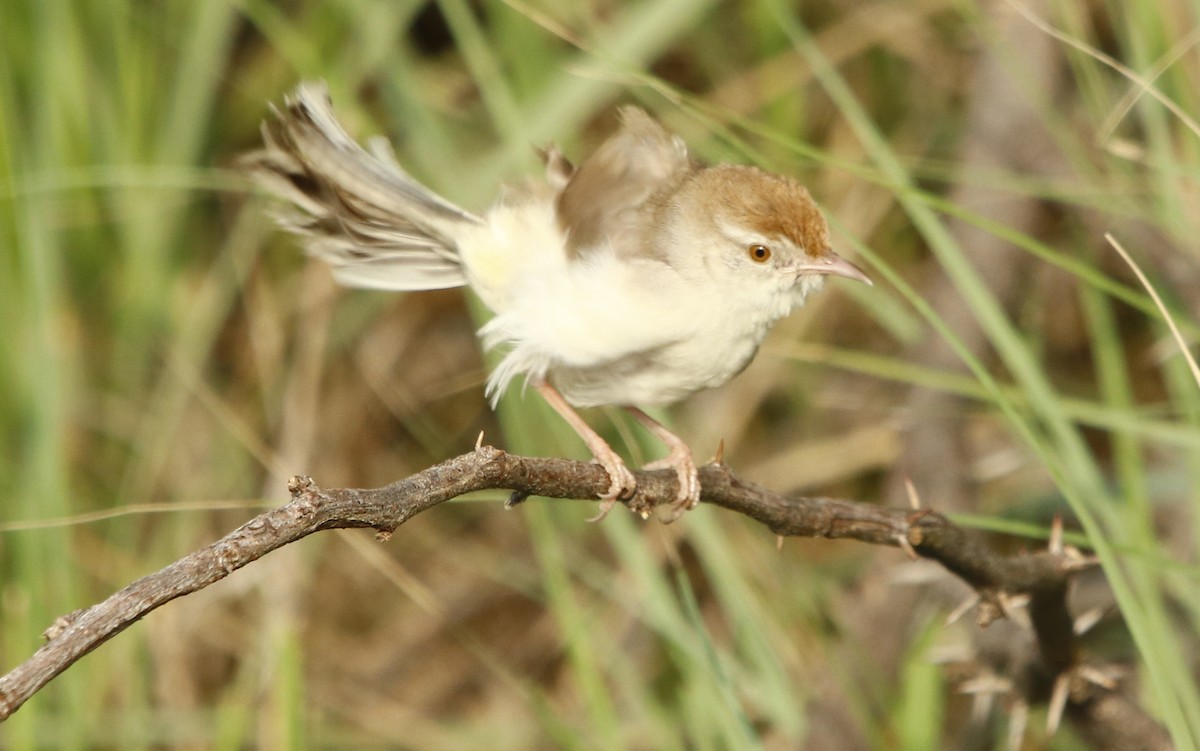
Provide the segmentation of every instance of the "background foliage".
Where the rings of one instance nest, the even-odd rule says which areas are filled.
[[[514,392],[493,416],[481,395],[485,369],[472,336],[481,311],[459,292],[395,295],[340,290],[271,226],[230,162],[255,144],[266,107],[302,79],[326,79],[345,124],[359,137],[385,133],[416,176],[472,210],[486,206],[498,183],[536,172],[532,146],[553,140],[580,156],[611,128],[616,103],[638,101],[683,135],[701,157],[758,163],[806,181],[832,219],[841,253],[862,259],[878,282],[874,290],[838,283],[780,326],[753,367],[733,382],[664,413],[702,457],[725,439],[727,461],[744,476],[776,489],[905,504],[901,479],[911,476],[925,503],[994,532],[997,546],[1037,547],[1056,512],[1102,560],[1105,573],[1079,581],[1075,611],[1097,614],[1088,652],[1126,668],[1122,684],[1163,720],[1180,748],[1200,746],[1196,652],[1200,621],[1200,389],[1149,298],[1102,237],[1110,232],[1144,267],[1191,342],[1200,320],[1197,6],[1184,0],[1132,3],[1074,0],[930,0],[497,2],[15,0],[0,5],[0,660],[8,668],[33,650],[49,622],[202,545],[284,495],[284,477],[307,472],[324,485],[380,485],[470,447],[479,431],[509,450],[582,456],[582,447],[543,406]],[[1012,732],[1010,697],[964,697],[959,677],[997,671],[1031,647],[1018,624],[943,623],[967,592],[946,573],[850,543],[776,542],[756,525],[704,507],[669,528],[621,514],[588,526],[589,505],[533,501],[508,514],[493,496],[439,508],[379,546],[367,533],[323,534],[157,612],[71,669],[0,728],[3,748],[796,748],[993,748]],[[637,461],[655,449],[620,415],[598,412],[591,418]],[[1045,738],[1035,703],[1025,748],[1080,748],[1072,729]]]

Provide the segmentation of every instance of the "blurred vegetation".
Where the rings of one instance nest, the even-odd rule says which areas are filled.
[[[1076,610],[1102,614],[1086,641],[1090,654],[1125,667],[1123,682],[1167,726],[1179,748],[1200,748],[1197,636],[1200,631],[1200,388],[1150,298],[1103,238],[1108,231],[1139,261],[1189,341],[1200,331],[1199,13],[1192,2],[898,0],[501,2],[10,0],[0,6],[0,659],[6,670],[34,650],[53,617],[92,602],[218,536],[284,495],[284,477],[310,473],[323,485],[380,485],[471,447],[478,433],[510,450],[582,457],[582,446],[543,406],[514,390],[493,416],[483,399],[477,308],[458,291],[399,296],[338,289],[265,219],[264,205],[228,165],[256,143],[265,108],[302,79],[324,78],[347,127],[359,137],[385,133],[412,172],[451,199],[478,210],[498,183],[537,171],[531,146],[557,140],[571,156],[582,154],[611,128],[614,105],[633,100],[655,112],[704,158],[754,162],[802,178],[825,205],[843,254],[862,259],[878,282],[873,290],[837,283],[779,327],[754,365],[734,382],[664,413],[703,457],[725,439],[727,461],[746,477],[778,489],[904,504],[897,480],[909,475],[926,503],[981,526],[1011,550],[1041,546],[1053,514],[1064,514],[1078,544],[1101,557],[1104,575],[1080,580]],[[851,543],[776,540],[755,524],[703,507],[669,528],[620,513],[589,526],[590,505],[537,501],[503,514],[497,496],[454,503],[407,524],[384,546],[364,532],[319,535],[155,613],[69,670],[0,728],[0,748],[669,748],[997,748],[1011,731],[1003,697],[976,714],[940,662],[970,663],[1002,649],[1030,649],[1017,627],[942,623],[967,592],[947,574]],[[619,415],[597,412],[591,419],[639,461],[655,447]],[[1044,735],[1045,706],[1033,706],[1024,748],[1083,748],[1077,728]]]

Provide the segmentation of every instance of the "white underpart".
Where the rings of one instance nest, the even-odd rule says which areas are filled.
[[[684,279],[662,260],[620,258],[605,248],[590,249],[582,259],[570,259],[550,201],[533,200],[494,207],[479,226],[464,227],[456,239],[471,287],[496,316],[479,331],[486,348],[508,349],[488,380],[487,393],[494,403],[517,375],[537,382],[550,378],[573,405],[632,404],[653,405],[673,402],[699,389],[720,385],[741,369],[760,344],[770,326],[800,302],[808,285],[792,286],[791,280],[781,278],[743,296],[704,273]]]
[[[471,287],[496,315],[480,332],[486,348],[507,347],[509,351],[490,376],[487,391],[494,402],[517,374],[543,380],[552,369],[593,367],[665,344],[663,331],[678,331],[686,312],[664,303],[664,286],[679,285],[681,281],[662,262],[621,260],[602,248],[575,262],[569,259],[550,203],[541,201],[499,206],[489,212],[482,227],[468,227],[457,241]],[[655,321],[666,325],[645,325]]]

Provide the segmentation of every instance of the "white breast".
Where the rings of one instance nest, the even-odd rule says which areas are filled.
[[[497,315],[479,331],[486,347],[508,350],[488,380],[488,392],[494,402],[517,375],[536,381],[549,378],[569,402],[576,406],[631,404],[650,406],[674,402],[700,389],[717,387],[741,371],[753,357],[771,325],[802,298],[789,287],[739,298],[729,288],[711,280],[684,279],[662,260],[620,256],[603,248],[591,250],[583,259],[569,259],[549,199],[499,206],[488,213],[484,222],[456,238],[471,287]]]

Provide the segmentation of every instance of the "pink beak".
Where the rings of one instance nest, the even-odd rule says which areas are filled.
[[[838,276],[863,282],[872,287],[874,283],[861,268],[830,251],[815,260],[796,265],[790,268],[799,274],[817,274]]]

